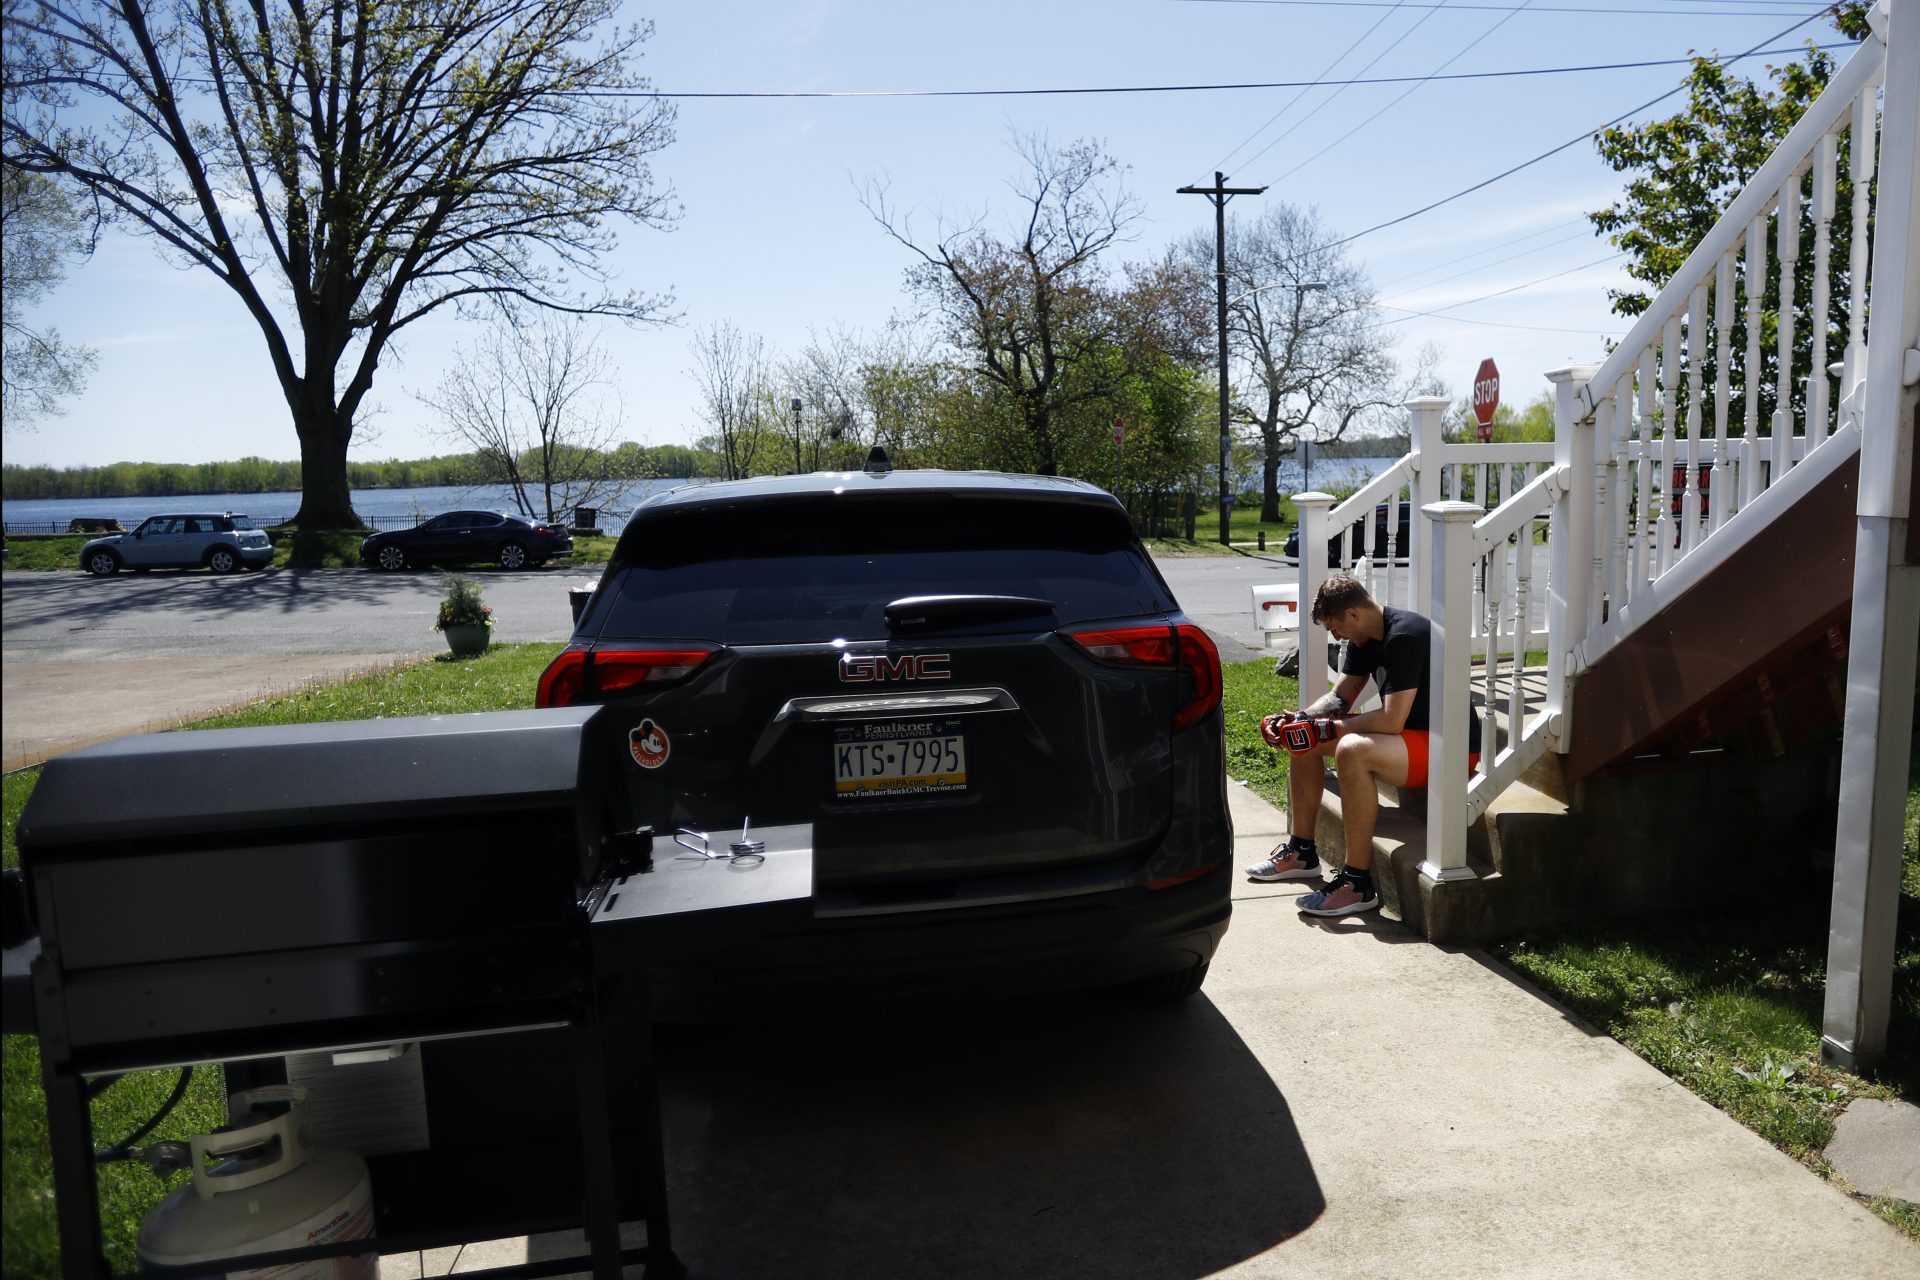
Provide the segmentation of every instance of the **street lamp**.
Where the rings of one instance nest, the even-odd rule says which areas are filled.
[[[1253,288],[1230,299],[1224,297],[1224,268],[1221,277],[1221,300],[1219,305],[1220,343],[1219,373],[1220,457],[1220,518],[1219,541],[1224,545],[1229,543],[1231,494],[1229,481],[1230,449],[1228,349],[1226,331],[1227,307],[1268,290],[1288,288],[1295,290],[1293,330],[1297,334],[1304,295],[1309,292],[1326,290],[1329,285],[1325,281],[1278,282]]]

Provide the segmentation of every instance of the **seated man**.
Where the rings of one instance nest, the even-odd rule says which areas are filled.
[[[1322,583],[1311,608],[1311,621],[1348,646],[1337,688],[1306,709],[1267,716],[1261,723],[1262,738],[1274,749],[1286,748],[1294,755],[1289,777],[1289,823],[1291,839],[1246,873],[1256,881],[1321,880],[1314,833],[1325,785],[1324,762],[1331,760],[1340,780],[1346,845],[1346,869],[1324,889],[1301,897],[1298,909],[1316,916],[1338,916],[1375,909],[1380,903],[1369,869],[1378,804],[1376,780],[1400,787],[1424,787],[1428,780],[1430,622],[1420,614],[1377,603],[1359,582],[1342,572]],[[1372,676],[1381,693],[1382,707],[1360,715],[1348,714]],[[1479,717],[1470,715],[1469,751],[1478,763]]]

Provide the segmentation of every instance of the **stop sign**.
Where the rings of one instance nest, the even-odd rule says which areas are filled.
[[[1483,440],[1490,438],[1492,424],[1499,401],[1499,372],[1493,359],[1486,358],[1480,365],[1475,376],[1472,398],[1472,405],[1480,430],[1480,435]]]
[[[1115,418],[1113,426],[1113,437],[1116,445],[1122,444],[1124,440],[1126,430],[1124,420],[1120,418]]]

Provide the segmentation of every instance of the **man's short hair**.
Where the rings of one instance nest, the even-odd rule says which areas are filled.
[[[1331,576],[1321,584],[1316,594],[1310,614],[1310,620],[1316,624],[1323,624],[1326,620],[1338,617],[1351,609],[1360,608],[1372,603],[1372,597],[1365,587],[1349,574],[1342,572]]]

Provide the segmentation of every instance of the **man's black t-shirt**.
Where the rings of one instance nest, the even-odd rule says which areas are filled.
[[[1342,670],[1345,675],[1373,676],[1382,698],[1397,691],[1414,690],[1416,694],[1403,729],[1429,731],[1429,679],[1431,622],[1421,614],[1383,605],[1384,633],[1381,640],[1351,643]],[[1469,714],[1469,752],[1480,751],[1480,727],[1478,714]]]

